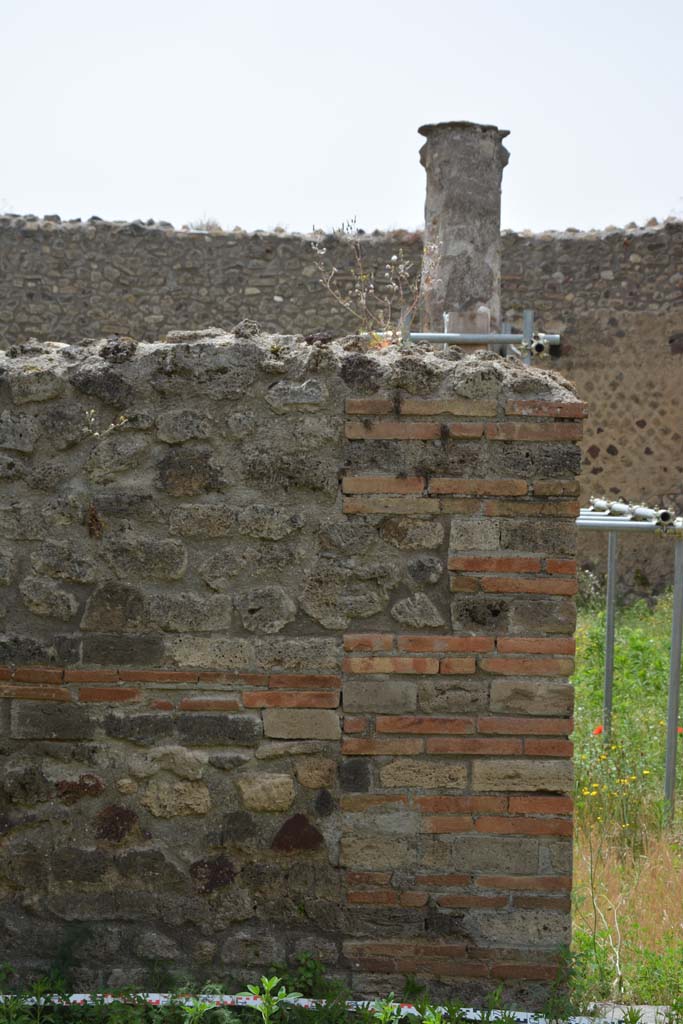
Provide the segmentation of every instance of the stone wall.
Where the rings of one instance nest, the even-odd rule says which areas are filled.
[[[569,937],[571,868],[571,729],[576,497],[582,405],[557,376],[489,356],[461,358],[407,350],[366,351],[356,338],[332,342],[250,335],[176,333],[157,343],[28,344],[0,354],[0,598],[3,632],[0,642],[0,909],[3,922],[2,954],[29,975],[66,960],[80,989],[147,982],[154,964],[186,975],[242,977],[303,950],[315,952],[362,994],[399,990],[405,972],[425,980],[436,993],[470,1000],[502,981],[526,1005],[539,1004]]]
[[[668,346],[670,336],[683,330],[683,222],[671,220],[663,225],[588,233],[503,234],[503,311],[518,326],[524,306],[535,308],[540,326],[563,333],[562,357],[552,363],[573,380],[592,406],[584,446],[581,493],[665,503],[683,510],[680,408],[683,372],[683,345]],[[214,325],[229,327],[248,315],[272,330],[345,332],[356,327],[352,317],[332,301],[319,283],[309,238],[299,235],[177,232],[170,225],[109,223],[94,219],[84,224],[26,218],[0,217],[0,347],[32,337],[61,341],[118,334],[153,340],[166,330]],[[667,542],[628,538],[620,545],[622,578],[630,593],[647,592],[670,581],[671,551]],[[366,235],[362,244],[368,266],[378,268],[380,284],[385,264],[401,245],[419,273],[422,243],[420,234]],[[339,283],[350,286],[352,259],[348,248],[328,237],[328,260],[340,268]],[[579,558],[586,567],[603,565],[604,537],[583,534]]]

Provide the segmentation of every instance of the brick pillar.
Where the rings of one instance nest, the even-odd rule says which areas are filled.
[[[404,626],[378,632],[356,632],[345,635],[343,771],[348,790],[342,798],[342,854],[352,935],[344,945],[359,990],[386,989],[408,972],[468,999],[501,982],[531,1003],[541,1004],[545,988],[557,975],[559,948],[569,943],[572,827],[572,690],[567,678],[573,670],[576,576],[574,552],[578,460],[575,453],[585,406],[573,400],[387,396],[347,400],[347,433],[353,461],[344,480],[344,510],[349,517],[384,517],[382,531],[405,550],[428,549],[437,560],[446,543],[452,628],[419,630]],[[368,474],[379,444],[386,463],[402,468],[398,476]],[[454,469],[439,471],[429,450],[445,449]],[[459,466],[474,467],[467,477]]]
[[[425,247],[422,271],[421,294],[425,329],[439,331],[444,329],[443,314],[449,314],[448,329],[452,331],[479,332],[500,329],[500,202],[502,173],[509,156],[501,141],[510,133],[493,126],[460,121],[421,126],[418,131],[428,139],[420,151],[420,159],[426,171]]]

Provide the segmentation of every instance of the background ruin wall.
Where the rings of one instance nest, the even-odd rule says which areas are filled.
[[[241,980],[307,949],[364,994],[399,991],[406,972],[426,981],[436,993],[471,1000],[501,981],[527,1007],[541,1003],[570,932],[572,662],[574,621],[576,480],[583,406],[556,376],[490,357],[363,351],[357,341],[308,343],[279,336],[205,336],[178,333],[164,343],[32,344],[0,354],[0,916],[3,922],[0,955],[30,975],[58,963],[79,991],[187,975]]]
[[[583,445],[582,499],[594,494],[672,505],[683,511],[683,460],[681,456],[680,397],[683,392],[683,341],[669,349],[668,338],[683,331],[683,222],[671,221],[655,227],[587,233],[503,234],[502,308],[506,317],[519,327],[524,306],[535,308],[539,328],[562,333],[562,356],[551,363],[573,381],[592,407]],[[0,340],[5,346],[30,337],[68,341],[84,336],[100,337],[115,333],[151,340],[168,330],[216,325],[227,328],[248,316],[269,328],[290,333],[326,329],[339,334],[356,328],[353,319],[335,304],[320,285],[308,237],[279,233],[192,233],[152,224],[67,223],[4,216],[0,221]],[[624,536],[620,545],[620,572],[627,591],[643,594],[670,581],[672,555],[669,544]],[[419,273],[422,235],[396,232],[363,239],[368,264],[382,268],[401,245]],[[603,566],[604,537],[583,533],[580,544],[581,565]],[[339,266],[341,285],[350,285],[348,249],[327,237],[328,261]]]

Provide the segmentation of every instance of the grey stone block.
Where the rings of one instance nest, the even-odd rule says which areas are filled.
[[[370,680],[363,678],[347,678],[343,685],[343,707],[345,712],[358,713],[375,712],[395,714],[409,713],[415,711],[417,702],[417,685],[415,681],[398,679]]]
[[[273,708],[265,710],[263,714],[264,734],[268,737],[279,739],[338,739],[341,733],[339,717],[338,712],[331,710],[297,709],[277,709]]]
[[[63,703],[28,701],[15,701],[11,714],[11,736],[15,739],[82,740],[92,739],[95,734],[95,725],[85,708]]]
[[[182,741],[190,745],[203,746],[256,746],[262,734],[261,720],[257,716],[218,714],[204,714],[193,712],[179,715],[177,721],[178,733]]]

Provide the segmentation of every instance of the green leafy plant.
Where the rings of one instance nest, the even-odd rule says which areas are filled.
[[[206,1002],[199,999],[194,998],[188,1003],[182,1003],[180,1007],[184,1024],[195,1024],[210,1011],[215,1009],[215,1004]]]
[[[295,957],[293,965],[277,965],[274,969],[281,978],[286,988],[301,991],[304,996],[321,1001],[315,1012],[316,1024],[345,1024],[348,1018],[346,1003],[351,997],[351,992],[342,980],[328,976],[324,964],[309,953],[303,952]],[[292,1024],[306,1024],[310,1021],[311,1011],[291,1005],[287,1011],[288,1021]]]
[[[393,1024],[400,1019],[400,1008],[396,1002],[394,993],[392,992],[384,999],[376,1000],[372,1002],[371,1006],[374,1020],[380,1024]]]
[[[248,985],[246,991],[239,994],[243,996],[253,995],[260,999],[260,1004],[254,1007],[262,1019],[263,1024],[271,1024],[272,1020],[281,1010],[287,1001],[302,998],[302,993],[287,991],[285,986],[281,984],[281,978],[276,976],[270,978],[262,976],[260,980],[260,985]]]

